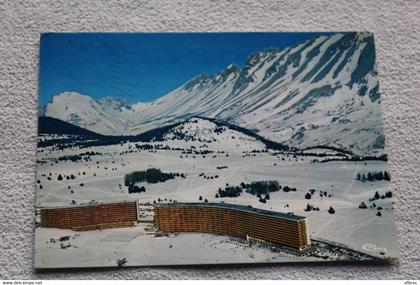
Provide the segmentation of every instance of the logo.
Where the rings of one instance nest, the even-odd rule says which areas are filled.
[[[371,243],[368,243],[364,245],[361,248],[364,250],[372,252],[381,252],[386,253],[386,248],[384,247],[379,247],[375,244]]]

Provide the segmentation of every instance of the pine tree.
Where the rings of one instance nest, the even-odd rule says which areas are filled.
[[[361,179],[361,174],[359,173],[357,173],[357,180],[360,181]]]
[[[361,202],[359,206],[359,208],[364,209],[368,208],[367,207],[366,203],[365,202]]]
[[[331,205],[328,211],[328,213],[333,214],[335,214],[335,211],[332,207]]]
[[[62,181],[63,179],[62,175],[60,173],[57,178],[58,181]]]
[[[386,171],[384,171],[384,180],[390,181],[390,176],[388,172]]]
[[[123,259],[117,259],[117,264],[118,268],[121,268],[125,266],[127,262],[126,258],[121,258]]]

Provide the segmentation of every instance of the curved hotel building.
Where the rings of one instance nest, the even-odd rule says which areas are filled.
[[[226,235],[285,245],[301,250],[310,245],[310,240],[306,217],[259,209],[248,206],[228,204],[226,203],[173,203],[171,204],[158,204],[155,208],[154,222],[158,231],[165,232],[197,232]]]

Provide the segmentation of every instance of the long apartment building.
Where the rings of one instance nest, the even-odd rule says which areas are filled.
[[[158,204],[155,208],[154,222],[158,231],[165,232],[197,232],[226,235],[285,245],[302,250],[310,245],[310,239],[306,217],[283,213],[259,209],[247,206],[222,203],[172,203],[170,204]]]
[[[56,228],[78,230],[91,230],[108,228],[133,226],[138,219],[138,210],[137,202],[117,202],[113,203],[90,204],[82,205],[78,205],[63,207],[59,207],[41,208],[41,227]]]

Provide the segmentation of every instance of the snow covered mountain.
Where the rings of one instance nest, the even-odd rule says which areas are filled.
[[[130,105],[121,100],[108,98],[98,100],[73,92],[66,92],[54,97],[45,109],[45,115],[63,120],[98,133],[115,135],[128,134],[138,134],[150,129],[180,121],[195,116],[215,118],[253,130],[262,136],[274,141],[300,148],[325,145],[343,148],[361,154],[384,154],[384,142],[375,58],[373,35],[369,33],[341,33],[328,36],[317,36],[309,40],[286,49],[272,49],[251,54],[246,61],[242,70],[238,66],[231,64],[216,75],[201,74],[171,92],[151,102]]]

